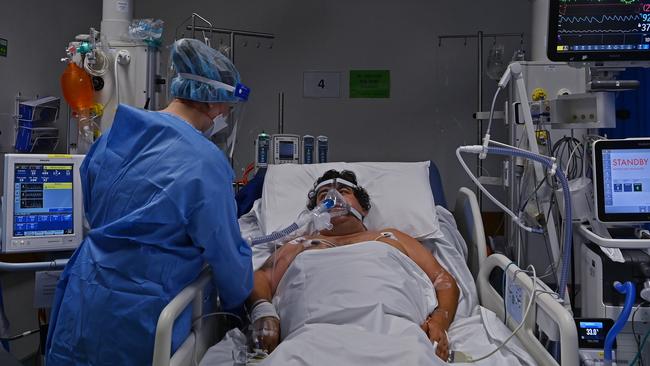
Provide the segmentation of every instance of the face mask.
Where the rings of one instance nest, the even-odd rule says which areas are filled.
[[[221,130],[227,127],[226,121],[226,117],[222,114],[219,115],[213,119],[212,124],[207,130],[203,132],[203,135],[208,138],[210,138],[220,131]]]

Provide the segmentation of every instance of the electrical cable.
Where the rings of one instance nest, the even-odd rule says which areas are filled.
[[[635,330],[635,317],[637,313],[637,311],[642,308],[640,307],[647,306],[649,303],[646,301],[642,301],[637,307],[634,311],[632,316],[631,323],[631,327],[633,335],[634,338],[637,346],[637,352],[639,352],[640,348],[640,334],[638,337]],[[639,357],[639,362],[641,366],[645,365],[644,364],[642,356]]]
[[[645,334],[642,340],[640,347],[638,347],[638,350],[635,356],[631,362],[630,361],[629,366],[633,366],[636,362],[637,363],[648,338],[650,335],[650,328]]]
[[[0,337],[0,341],[11,341],[22,338],[29,335],[40,332],[40,329],[35,329],[27,331],[13,336],[7,337]]]
[[[513,331],[502,343],[493,350],[487,354],[478,358],[465,361],[469,363],[474,363],[486,359],[496,353],[510,341],[524,325],[532,308],[532,304],[535,302],[535,298],[538,291],[537,288],[537,278],[534,266],[530,265],[526,268],[530,268],[533,273],[533,291],[530,298],[529,302],[521,321],[517,327]],[[513,279],[514,280],[518,273],[526,271],[520,270],[515,272]],[[507,273],[504,274],[507,276]]]

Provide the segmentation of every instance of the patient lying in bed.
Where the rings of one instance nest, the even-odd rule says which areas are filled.
[[[351,214],[332,218],[332,230],[323,231],[312,237],[298,238],[280,247],[255,274],[253,291],[247,302],[252,315],[254,331],[262,348],[272,352],[270,359],[277,358],[280,364],[298,356],[294,351],[298,346],[304,364],[316,363],[314,354],[329,349],[337,353],[345,350],[347,362],[359,356],[358,362],[367,363],[369,354],[384,363],[391,357],[396,357],[397,364],[430,364],[430,357],[434,353],[443,360],[447,360],[449,349],[448,330],[454,318],[458,304],[459,290],[455,280],[438,262],[432,254],[415,239],[395,229],[368,231],[361,221],[371,208],[368,192],[358,186],[355,174],[351,172],[330,170],[317,180],[309,196],[308,208],[312,208],[325,198],[328,189],[337,189],[353,209]],[[349,344],[365,337],[362,346]],[[313,345],[314,353],[305,352]],[[331,360],[334,354],[323,354]]]

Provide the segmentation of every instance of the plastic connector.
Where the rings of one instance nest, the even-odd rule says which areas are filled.
[[[557,172],[558,165],[555,157],[551,157],[551,159],[550,159],[552,163],[550,168],[549,170],[549,174],[554,177]]]
[[[508,66],[505,71],[498,83],[498,88],[503,89],[504,89],[509,82],[511,78],[512,74],[510,66]]]
[[[327,212],[322,212],[324,213],[315,214],[313,218],[313,222],[314,228],[316,231],[327,230],[331,230],[333,226],[331,222],[331,215]]]
[[[459,147],[459,151],[467,153],[481,154],[484,150],[484,147],[481,145],[466,145],[468,146],[463,146]]]
[[[490,135],[488,131],[484,137],[483,141],[482,150],[479,154],[479,159],[483,160],[484,159],[487,157],[488,146],[490,141]]]

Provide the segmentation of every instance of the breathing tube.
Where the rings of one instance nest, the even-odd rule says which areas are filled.
[[[634,306],[636,294],[636,287],[629,281],[627,281],[623,284],[618,281],[614,282],[615,291],[625,295],[625,300],[622,312],[619,316],[614,325],[606,335],[604,347],[604,365],[612,365],[612,352],[613,344],[616,338],[616,337],[623,328],[629,317],[633,306]],[[633,361],[630,365],[634,364]]]
[[[569,270],[571,262],[572,246],[572,215],[571,196],[567,179],[563,171],[557,168],[554,158],[511,147],[486,147],[479,145],[473,146],[462,146],[457,149],[457,155],[462,164],[464,164],[459,153],[462,152],[476,153],[481,154],[486,152],[490,154],[519,157],[535,161],[540,163],[548,169],[552,175],[556,175],[562,187],[564,199],[564,221],[565,219],[564,230],[562,264],[558,290],[559,299],[564,300],[565,293],[568,280]],[[522,226],[520,218],[514,216],[513,218],[518,225]],[[486,192],[485,188],[479,183],[479,187],[482,191]],[[506,209],[507,212],[514,215],[511,211]],[[488,191],[488,197],[493,198]],[[501,208],[503,206],[499,203]],[[536,231],[532,229],[530,231]]]
[[[351,214],[358,218],[362,219],[362,216],[353,208],[349,204],[339,192],[335,188],[331,188],[323,200],[312,210],[305,215],[301,215],[296,221],[285,228],[267,235],[249,239],[251,246],[277,241],[281,239],[287,240],[302,228],[309,228],[311,233],[323,230],[328,230],[332,228],[331,219],[335,217]]]

